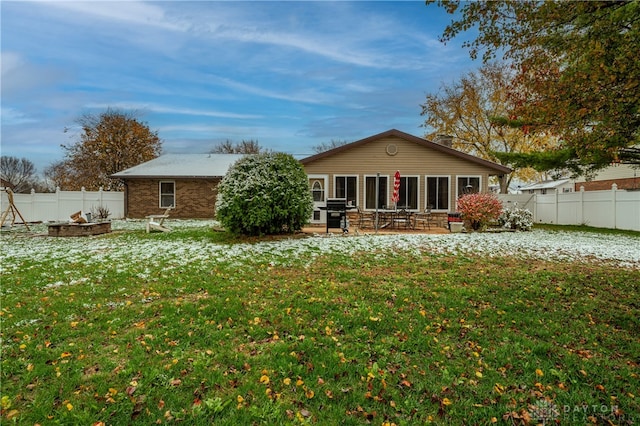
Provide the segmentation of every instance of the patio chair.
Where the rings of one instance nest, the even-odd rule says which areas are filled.
[[[358,205],[357,209],[358,219],[358,227],[360,228],[364,228],[368,226],[372,227],[374,226],[374,222],[375,220],[372,214],[364,211]]]
[[[432,207],[428,206],[423,212],[416,213],[414,217],[414,229],[417,229],[418,225],[421,224],[423,229],[430,229],[430,225],[432,220]]]
[[[146,228],[146,232],[149,233],[153,230],[159,230],[157,231],[168,232],[172,230],[164,225],[165,219],[169,217],[169,213],[172,207],[166,209],[165,214],[157,215],[150,215],[146,216],[147,221]]]
[[[404,209],[397,211],[393,214],[392,226],[398,228],[402,226],[406,229],[413,228],[413,224],[411,218],[412,214],[408,211]]]

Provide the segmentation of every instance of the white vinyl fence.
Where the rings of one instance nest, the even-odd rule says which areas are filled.
[[[584,225],[603,228],[622,229],[640,231],[640,191],[634,191],[618,190],[614,183],[611,190],[593,191],[586,191],[582,188],[577,192],[543,194],[500,194],[499,197],[506,209],[516,206],[532,211],[535,223],[570,225]]]
[[[124,217],[124,192],[101,191],[83,191],[62,191],[58,190],[54,193],[37,193],[33,191],[29,194],[13,194],[15,206],[27,222],[64,222],[69,221],[70,215],[78,211],[89,212],[94,212],[99,208],[106,208],[110,212],[109,219],[120,219]],[[1,212],[5,212],[9,206],[7,193],[1,190]],[[11,223],[11,213],[4,224]],[[21,219],[16,215],[15,223],[20,223]]]

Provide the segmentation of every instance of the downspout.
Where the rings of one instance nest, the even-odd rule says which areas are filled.
[[[128,193],[129,195],[128,187],[128,183],[125,179],[124,182],[124,217],[127,218],[128,216],[128,208],[129,204]]]

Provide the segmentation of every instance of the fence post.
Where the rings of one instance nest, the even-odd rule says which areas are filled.
[[[553,191],[555,191],[555,197],[554,195],[555,205],[555,215],[554,222],[555,224],[559,224],[559,219],[558,221],[559,215],[559,192],[557,188]]]
[[[584,220],[584,199],[585,187],[581,184],[580,189],[579,210],[578,208],[579,216],[577,222],[578,225],[582,225],[585,221]]]
[[[617,194],[616,196],[617,190],[617,184],[615,183],[614,182],[611,188],[612,197],[612,209],[613,225],[613,229],[617,229]]]
[[[61,191],[59,186],[57,186],[55,191],[56,197],[56,221],[60,221],[62,216],[61,209],[60,197],[60,193]]]

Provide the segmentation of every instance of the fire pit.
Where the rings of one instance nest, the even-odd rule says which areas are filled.
[[[69,237],[86,236],[97,235],[111,232],[111,222],[100,222],[96,223],[61,223],[48,225],[48,235],[56,237]]]

